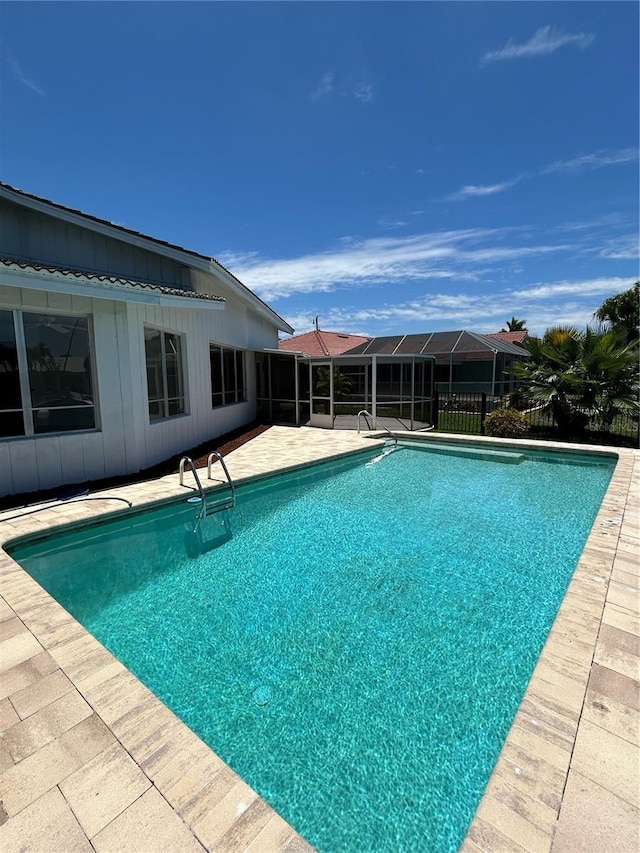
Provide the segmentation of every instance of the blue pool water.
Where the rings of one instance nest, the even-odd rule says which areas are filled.
[[[322,853],[456,851],[464,837],[560,603],[612,473],[613,460],[538,454],[498,462],[403,447],[372,463],[372,454],[239,488],[237,508],[203,520],[202,533],[211,550],[191,559],[184,551],[194,520],[194,506],[184,504],[17,547],[12,554],[22,565]]]

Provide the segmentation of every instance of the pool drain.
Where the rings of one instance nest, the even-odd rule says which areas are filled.
[[[270,687],[265,685],[263,685],[256,688],[253,692],[253,699],[255,704],[259,706],[265,706],[272,700],[272,691]]]

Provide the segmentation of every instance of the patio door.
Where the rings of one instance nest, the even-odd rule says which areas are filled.
[[[332,396],[333,376],[330,362],[312,362],[310,366],[310,390],[311,402],[310,425],[325,428],[333,428]]]

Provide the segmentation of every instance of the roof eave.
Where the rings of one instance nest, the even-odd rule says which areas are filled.
[[[184,297],[160,292],[151,289],[140,288],[133,284],[129,285],[80,277],[76,275],[71,279],[63,274],[47,271],[32,271],[21,269],[3,268],[2,273],[2,284],[32,290],[46,290],[51,292],[102,299],[150,304],[168,307],[214,310],[225,310],[225,300],[207,300],[189,296],[187,290]]]
[[[203,272],[216,275],[239,297],[251,303],[252,308],[266,319],[279,330],[291,333],[295,331],[289,324],[216,260],[171,244],[167,244],[117,225],[110,223],[32,195],[3,184],[0,188],[0,196],[41,213],[93,231],[104,236],[113,238],[145,250],[153,252]]]

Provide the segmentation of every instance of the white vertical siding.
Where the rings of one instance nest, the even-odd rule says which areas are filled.
[[[142,438],[140,445],[140,468],[149,467],[188,448],[211,440],[214,450],[216,437],[255,418],[256,405],[253,396],[248,402],[212,409],[210,390],[209,343],[214,342],[245,349],[249,335],[247,313],[243,305],[228,303],[224,311],[208,311],[168,309],[151,306],[138,306],[139,322],[142,327],[146,323],[183,335],[184,341],[183,357],[187,397],[187,415],[150,423],[148,417],[143,332],[140,333],[139,362],[132,357],[132,374],[138,374],[142,380],[140,408],[143,418],[138,420],[138,428]],[[252,351],[248,351],[246,356],[248,381],[255,387]],[[274,345],[277,334],[274,328],[269,344]]]
[[[98,479],[111,476],[112,472],[107,463],[104,450],[103,432],[86,432],[77,435],[77,439],[71,434],[67,434],[62,438],[82,453],[83,465],[83,475],[81,480],[64,480],[69,483]]]
[[[60,439],[58,435],[43,435],[38,437],[36,458],[37,464],[39,487],[44,489],[55,487],[65,480],[62,470],[60,448]]]
[[[135,418],[143,405],[143,399],[141,389],[141,376],[133,374],[132,365],[132,349],[139,336],[137,325],[130,324],[129,317],[133,312],[133,306],[126,303],[119,303],[116,308],[115,318],[116,330],[116,338],[118,342],[117,358],[118,366],[118,381],[120,389],[120,406],[121,424],[124,452],[124,468],[127,472],[136,470],[137,466],[138,453],[136,437],[139,431]]]
[[[77,442],[71,442],[63,440],[58,440],[57,444],[60,466],[60,473],[61,479],[57,479],[52,485],[54,487],[61,483],[79,483],[86,479],[85,472],[85,462],[81,444]],[[38,456],[40,453],[40,448],[38,445]]]
[[[124,304],[102,300],[96,300],[93,315],[93,336],[95,359],[95,372],[97,379],[97,402],[99,414],[99,426],[103,437],[101,455],[110,474],[121,474],[127,472],[124,433],[123,412],[125,404],[130,398],[130,381],[124,381],[121,369],[122,349],[126,349],[126,341],[119,340],[117,314],[123,310]]]
[[[197,290],[225,296],[225,310],[170,307],[48,292],[44,276],[42,291],[0,285],[0,307],[90,316],[97,423],[96,430],[0,440],[0,495],[50,488],[142,470],[209,440],[214,450],[216,437],[254,419],[256,410],[254,350],[277,347],[277,328],[213,276],[192,270],[192,281]],[[66,257],[70,267],[75,257],[77,266],[142,277],[173,284],[182,268],[172,261],[45,216],[30,213],[29,250],[38,259]],[[145,323],[182,336],[186,403],[186,414],[151,423],[149,419],[144,338]],[[242,349],[245,353],[248,402],[211,409],[209,346],[211,342]]]
[[[37,455],[33,441],[26,439],[19,439],[8,442],[10,463],[9,468],[10,482],[7,483],[8,488],[5,493],[3,483],[3,494],[7,494],[34,491],[41,489],[38,472]]]

